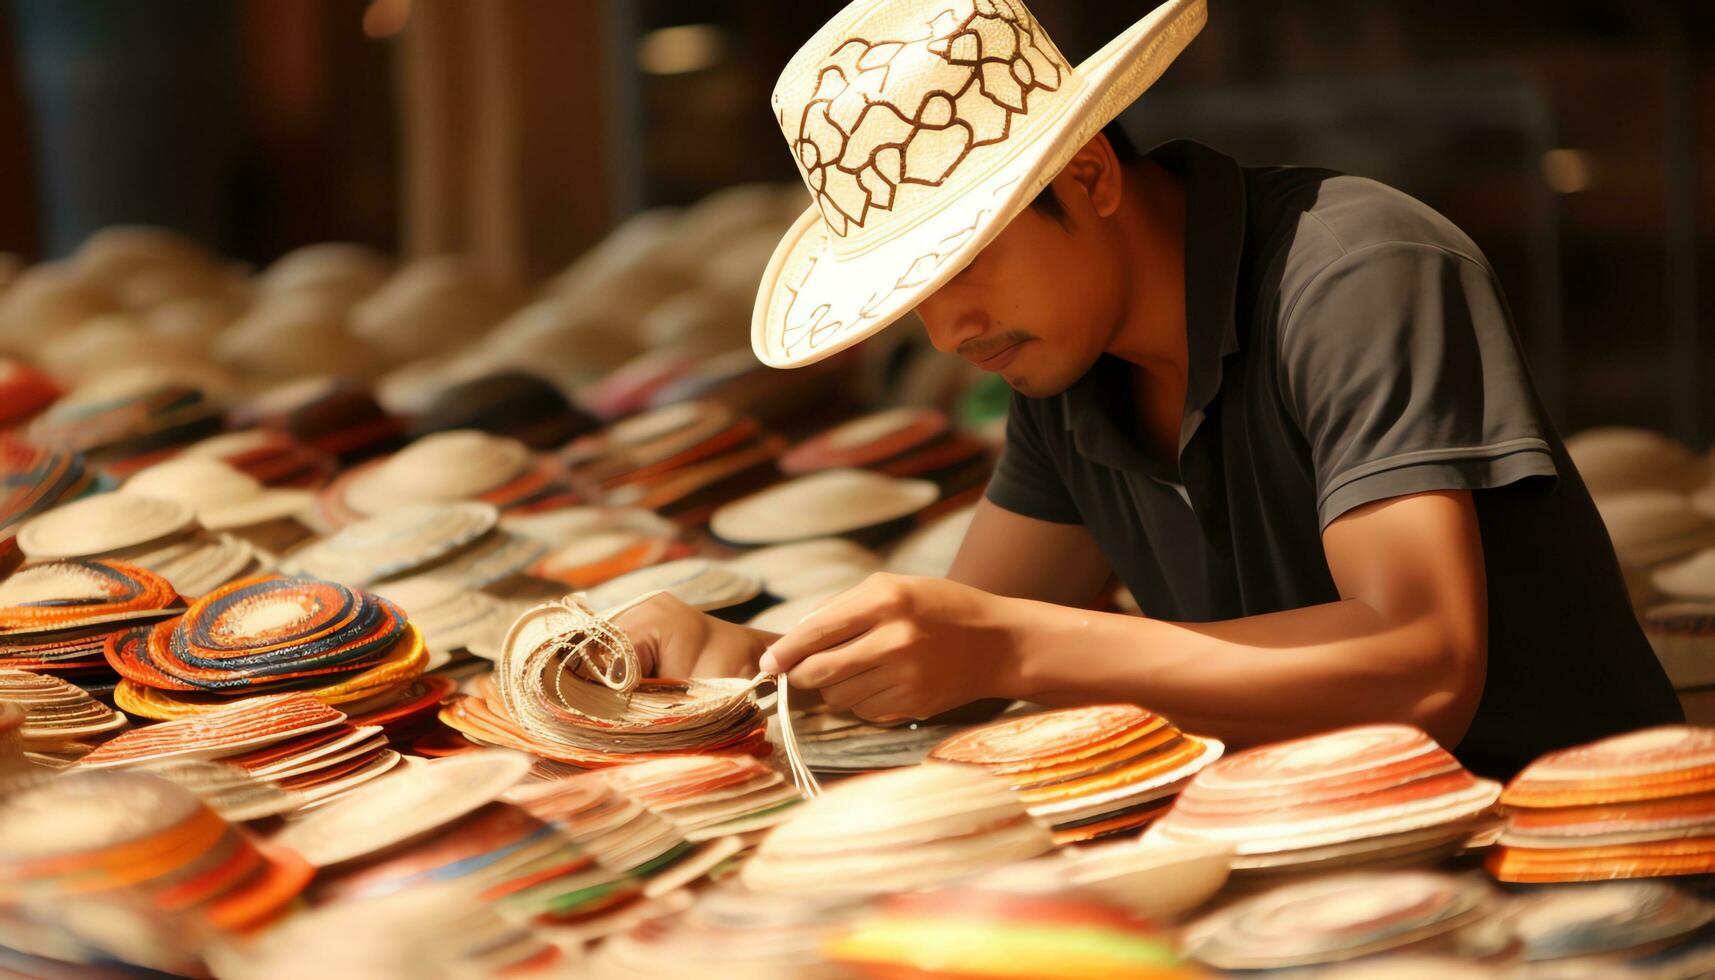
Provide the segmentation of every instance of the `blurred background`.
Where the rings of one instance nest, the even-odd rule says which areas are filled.
[[[120,223],[173,228],[215,253],[258,269],[309,242],[354,242],[403,259],[459,252],[522,297],[641,212],[692,203],[730,185],[797,179],[766,103],[784,61],[841,4],[791,0],[0,0],[0,127],[15,137],[0,142],[0,250],[27,262],[68,257],[97,229]],[[1206,32],[1125,121],[1141,146],[1190,135],[1248,162],[1314,164],[1379,178],[1424,199],[1471,233],[1501,274],[1542,393],[1563,432],[1609,423],[1651,426],[1700,447],[1715,433],[1715,398],[1704,383],[1715,354],[1710,322],[1715,193],[1715,5],[1667,0],[1217,0]],[[1040,0],[1032,7],[1064,52],[1078,61],[1152,4]]]

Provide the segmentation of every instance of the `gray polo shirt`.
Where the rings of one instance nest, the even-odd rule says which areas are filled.
[[[1480,773],[1505,776],[1543,752],[1638,727],[1681,720],[1679,704],[1630,609],[1611,544],[1587,491],[1537,402],[1495,274],[1473,242],[1442,216],[1403,193],[1366,179],[1306,168],[1246,168],[1200,144],[1175,141],[1149,155],[1183,177],[1187,194],[1186,285],[1189,373],[1177,468],[1155,461],[1136,441],[1130,365],[1106,355],[1067,392],[1039,400],[1012,395],[1006,447],[986,496],[1009,511],[1044,520],[1086,525],[1147,616],[1201,623],[1338,601],[1319,535],[1330,522],[1361,504],[1420,491],[1473,490],[1485,555],[1489,608],[1488,670],[1480,708],[1456,754]]]

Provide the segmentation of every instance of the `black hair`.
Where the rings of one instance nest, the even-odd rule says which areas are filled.
[[[1117,119],[1106,124],[1100,132],[1107,138],[1119,163],[1124,166],[1140,159],[1144,156]],[[1044,187],[1032,202],[1031,206],[1064,226],[1068,221],[1068,215],[1050,183]]]

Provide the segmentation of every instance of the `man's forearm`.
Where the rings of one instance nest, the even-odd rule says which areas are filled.
[[[1140,703],[1169,717],[1185,729],[1246,746],[1351,724],[1390,721],[1417,724],[1450,746],[1459,740],[1474,713],[1483,675],[1483,652],[1461,649],[1431,613],[1393,623],[1364,602],[1350,600],[1216,623],[1184,624],[1102,613],[1016,599],[1005,600],[1015,642],[1008,656],[1000,693],[1048,704],[1076,704],[1112,701]]]

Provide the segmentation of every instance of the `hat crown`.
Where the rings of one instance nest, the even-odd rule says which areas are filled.
[[[1020,0],[860,0],[848,6],[802,47],[782,72],[771,103],[801,174],[838,250],[860,250],[892,237],[935,207],[936,201],[991,172],[1009,156],[1008,147],[1032,113],[1040,115],[1064,98],[1071,67]]]

